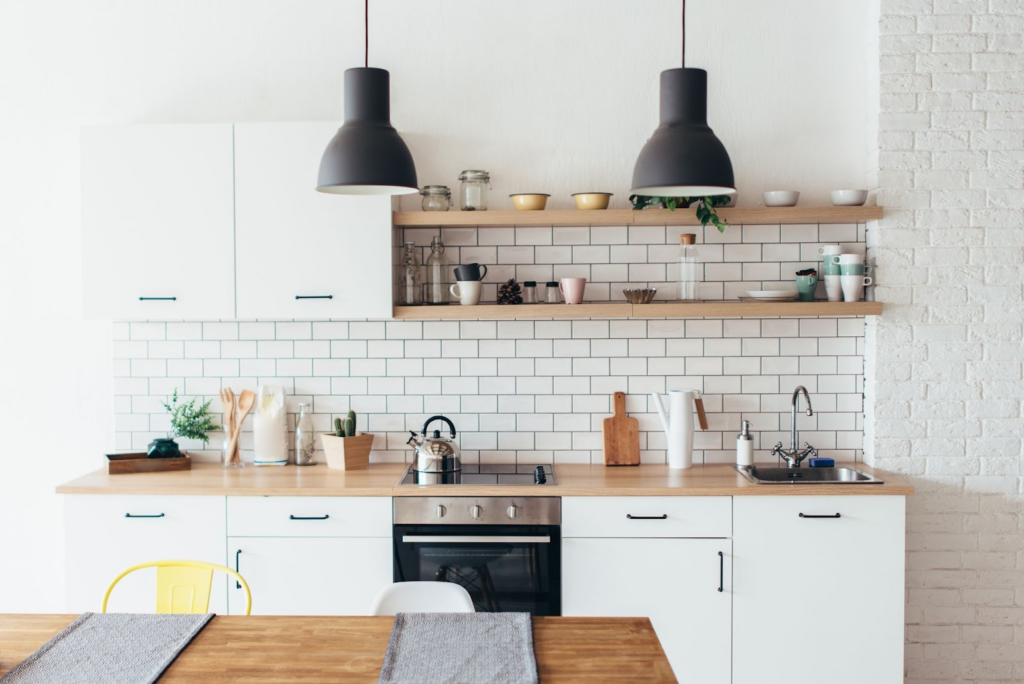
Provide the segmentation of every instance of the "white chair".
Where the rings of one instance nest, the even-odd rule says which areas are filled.
[[[382,616],[392,616],[398,613],[434,612],[439,613],[474,613],[475,609],[469,593],[461,586],[453,583],[440,581],[411,581],[395,583],[382,589],[375,598],[371,610],[371,615]]]

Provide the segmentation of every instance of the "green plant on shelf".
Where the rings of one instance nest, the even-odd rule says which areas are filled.
[[[175,387],[170,403],[162,402],[163,406],[171,416],[171,429],[170,434],[175,437],[199,440],[205,444],[209,443],[208,432],[220,430],[221,426],[215,424],[209,411],[211,400],[196,407],[197,397],[187,402],[179,401],[178,391]]]
[[[334,419],[335,436],[340,437],[352,437],[356,435],[356,427],[357,416],[355,412],[350,410],[345,419],[339,418]]]
[[[672,211],[678,208],[688,208],[692,204],[696,204],[696,216],[705,228],[710,222],[722,233],[729,224],[728,221],[720,218],[715,208],[727,205],[732,198],[726,195],[696,197],[669,197],[630,195],[629,199],[634,210],[656,207],[660,205]]]

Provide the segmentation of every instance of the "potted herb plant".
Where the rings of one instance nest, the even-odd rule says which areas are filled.
[[[716,209],[728,205],[732,197],[725,195],[697,197],[667,197],[631,195],[629,199],[634,210],[656,207],[660,205],[673,211],[677,208],[688,208],[692,204],[696,204],[696,216],[705,228],[710,222],[722,233],[729,224],[728,221],[720,218]]]
[[[209,411],[212,402],[208,401],[196,407],[197,398],[179,403],[178,392],[175,388],[170,403],[162,402],[163,406],[171,416],[171,429],[168,437],[154,439],[148,446],[146,455],[150,458],[170,458],[182,456],[179,446],[174,439],[178,437],[199,440],[205,444],[209,443],[208,432],[222,429],[215,424]]]
[[[322,441],[328,467],[343,470],[351,470],[367,468],[374,438],[372,434],[357,433],[357,417],[355,412],[350,410],[345,418],[335,418],[334,422],[335,434],[322,434]]]

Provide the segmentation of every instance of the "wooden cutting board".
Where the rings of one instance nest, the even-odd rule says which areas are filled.
[[[605,466],[634,465],[640,465],[639,434],[638,420],[627,416],[625,411],[626,401],[626,395],[622,392],[616,392],[613,397],[614,413],[612,417],[604,419],[602,425]]]

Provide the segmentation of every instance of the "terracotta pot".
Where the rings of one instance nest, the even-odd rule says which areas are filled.
[[[369,457],[374,438],[373,434],[360,433],[352,437],[339,437],[329,434],[322,434],[322,443],[328,467],[341,470],[348,470],[367,469],[369,462]]]

